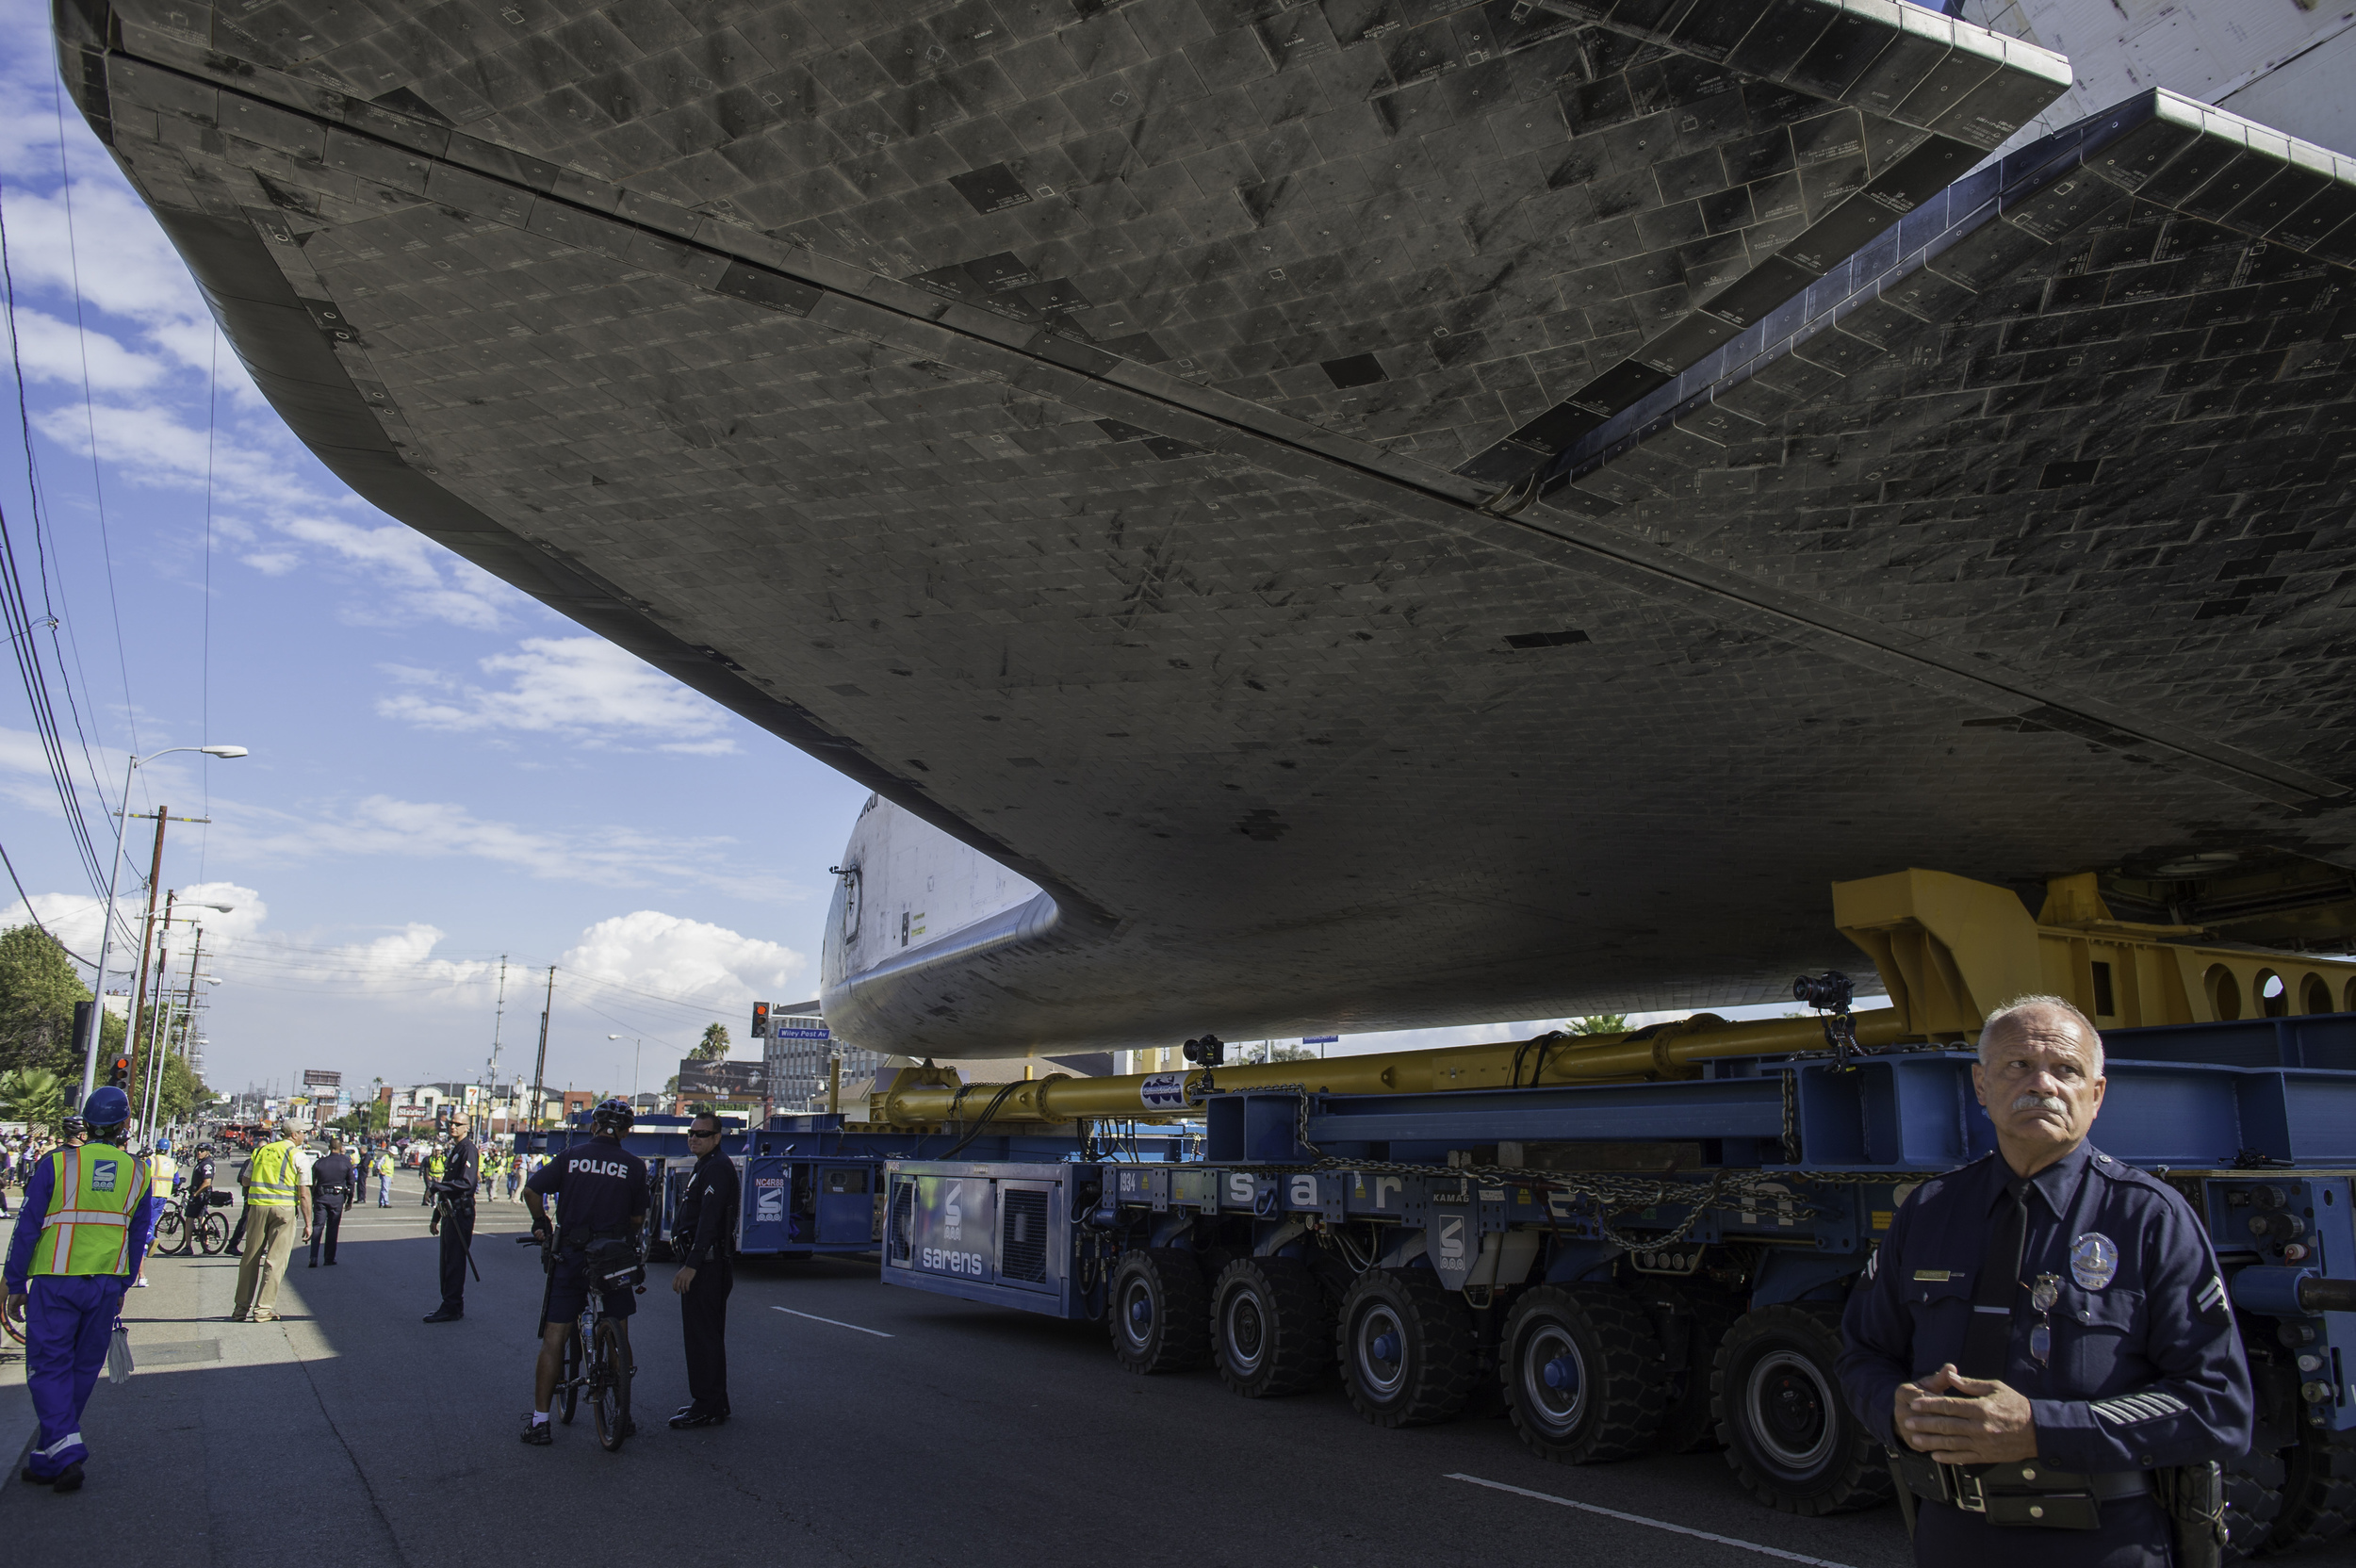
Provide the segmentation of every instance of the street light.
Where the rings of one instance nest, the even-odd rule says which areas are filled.
[[[162,756],[190,751],[224,760],[246,757],[249,749],[237,745],[218,744],[164,748],[143,758],[133,754],[128,760],[116,844],[109,869],[107,890],[102,915],[102,939],[100,956],[97,965],[81,1095],[85,1102],[93,1090],[105,1010],[105,983],[110,952],[118,877],[129,815],[131,786],[136,769]]]
[[[634,1109],[639,1091],[640,1077],[639,1063],[643,1051],[643,1038],[634,1037],[632,1093],[632,1104]],[[618,1041],[622,1037],[617,1034],[610,1034],[607,1037],[611,1040]]]

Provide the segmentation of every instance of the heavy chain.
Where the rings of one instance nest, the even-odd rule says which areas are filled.
[[[1295,1142],[1317,1158],[1312,1163],[1235,1167],[1254,1173],[1276,1175],[1308,1172],[1340,1172],[1466,1178],[1532,1186],[1592,1201],[1597,1210],[1594,1221],[1600,1238],[1628,1250],[1672,1246],[1690,1235],[1709,1210],[1756,1207],[1761,1198],[1790,1200],[1790,1192],[1776,1189],[1787,1174],[1720,1169],[1698,1193],[1690,1182],[1602,1172],[1548,1170],[1493,1165],[1437,1166],[1410,1162],[1352,1160],[1325,1154],[1308,1136],[1309,1095],[1303,1085],[1255,1086],[1253,1093],[1291,1093],[1297,1097]],[[1667,1204],[1691,1205],[1687,1217],[1665,1233],[1630,1237],[1613,1229],[1611,1219]],[[1816,1204],[1800,1203],[1811,1213],[1824,1212]],[[1792,1113],[1787,1087],[1787,1126]]]

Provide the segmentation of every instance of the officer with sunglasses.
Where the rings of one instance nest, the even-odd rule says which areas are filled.
[[[2253,1431],[2253,1391],[2231,1305],[2204,1229],[2185,1200],[2164,1183],[2100,1152],[2086,1141],[2105,1092],[2102,1037],[2080,1011],[2058,997],[2025,997],[1988,1016],[1972,1080],[1997,1134],[1998,1152],[1922,1185],[1902,1204],[1846,1310],[1841,1375],[1851,1408],[1889,1448],[1920,1565],[2007,1563],[2007,1568],[2190,1568],[2217,1560],[2223,1506],[2217,1462],[2245,1454]]]
[[[732,1234],[741,1205],[741,1188],[734,1164],[722,1151],[723,1126],[715,1114],[700,1113],[687,1128],[688,1148],[696,1161],[676,1216],[674,1244],[683,1265],[673,1279],[673,1290],[680,1296],[685,1357],[691,1401],[670,1419],[669,1426],[683,1429],[724,1425],[729,1416],[725,1341],[727,1304],[733,1283]]]

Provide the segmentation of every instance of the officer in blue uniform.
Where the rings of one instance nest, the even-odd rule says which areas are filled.
[[[155,1220],[146,1167],[122,1147],[130,1106],[123,1088],[110,1086],[95,1089],[83,1107],[88,1141],[55,1150],[33,1168],[5,1262],[6,1313],[25,1323],[26,1385],[40,1424],[21,1478],[66,1494],[81,1488],[88,1451],[80,1429],[80,1418],[104,1366],[124,1295],[152,1242]]]
[[[2105,1088],[2101,1036],[2075,1007],[2056,997],[2029,997],[1988,1017],[1972,1078],[1998,1135],[1998,1152],[1920,1186],[1901,1207],[1846,1310],[1841,1375],[1851,1408],[1892,1452],[1892,1467],[1919,1511],[1913,1544],[1919,1566],[2004,1563],[2009,1568],[2161,1568],[2178,1561],[2176,1515],[2218,1505],[2196,1496],[2207,1464],[2244,1455],[2253,1433],[2253,1391],[2225,1287],[2203,1228],[2186,1201],[2166,1184],[2086,1143]]]

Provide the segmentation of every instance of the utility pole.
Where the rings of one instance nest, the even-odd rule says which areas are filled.
[[[137,1039],[144,1002],[155,927],[156,895],[160,882],[161,858],[169,812],[168,806],[159,805],[155,814],[155,825],[149,883],[149,894],[142,930],[142,950],[131,1010],[126,1019],[126,1042],[136,1060]]]
[[[548,972],[547,998],[541,1019],[537,1055],[533,1079],[533,1098],[532,1107],[532,1118],[535,1127],[542,1119],[544,1101],[545,1064],[549,1024],[549,1014],[552,1009],[552,990],[556,966],[550,965]]]
[[[144,1095],[141,1126],[153,1132],[155,1107],[158,1101],[160,1053],[166,1037],[164,1022],[169,1004],[163,1000],[169,991],[169,932],[177,890],[167,892],[163,925],[164,935],[156,956],[155,972],[157,999],[155,1016],[149,1020],[150,1044],[147,1072],[141,1083],[151,1091]],[[143,946],[140,991],[144,993],[147,970]],[[154,921],[151,909],[148,924],[153,931]],[[158,822],[158,835],[160,839],[162,824]]]
[[[197,927],[188,968],[187,1001],[184,1009],[184,1030],[188,1035],[193,1032],[195,988],[201,969],[201,954],[203,928],[200,923]],[[162,1075],[159,1068],[155,1073],[155,1087],[151,1103],[157,1113],[160,1108],[160,1084]]]
[[[501,957],[495,1013],[495,1027],[493,1042],[485,1077],[486,1084],[495,1086],[497,1083],[497,1070],[500,1048],[501,1030],[503,1020],[503,1001],[507,964],[507,956],[502,954]]]

